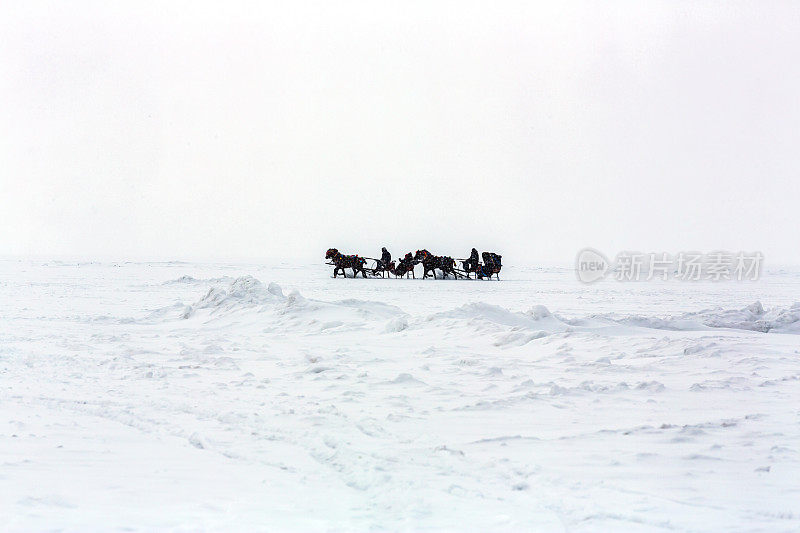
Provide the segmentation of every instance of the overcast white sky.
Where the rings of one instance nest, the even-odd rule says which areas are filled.
[[[613,256],[617,251],[761,250],[769,263],[800,263],[800,2],[373,2],[137,2],[3,2],[0,6],[0,254],[127,259],[227,259],[322,256],[328,246],[374,256],[385,243],[394,254],[423,247],[440,254],[464,255],[472,246],[502,252],[505,264],[573,259],[579,247],[594,246]]]

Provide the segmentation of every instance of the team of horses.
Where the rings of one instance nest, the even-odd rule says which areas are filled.
[[[360,273],[364,278],[371,277],[385,277],[391,275],[398,277],[415,277],[414,267],[420,263],[423,268],[423,280],[430,275],[435,279],[437,269],[441,274],[442,280],[451,276],[455,279],[463,278],[470,279],[474,273],[476,279],[490,279],[494,276],[499,280],[499,273],[501,269],[501,256],[491,252],[482,252],[483,264],[478,260],[477,252],[474,248],[470,258],[457,260],[450,256],[436,256],[424,249],[417,250],[415,254],[408,253],[396,262],[370,258],[357,255],[347,255],[340,253],[335,247],[327,250],[325,257],[329,264],[334,266],[333,277],[336,278],[340,272],[345,278],[347,269],[352,270],[354,278]],[[374,266],[367,267],[367,260],[375,262]],[[457,267],[459,261],[462,268]]]

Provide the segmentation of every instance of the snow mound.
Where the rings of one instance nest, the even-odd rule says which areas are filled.
[[[214,312],[223,311],[228,311],[265,305],[271,303],[278,303],[285,299],[280,286],[271,282],[267,288],[263,283],[251,276],[238,277],[229,284],[227,288],[213,287],[200,299],[191,306],[193,310],[204,309],[210,309]]]
[[[771,331],[793,333],[800,333],[800,303],[794,303],[790,308],[783,308],[777,307],[766,310],[758,301],[742,309],[736,310],[721,310],[702,311],[696,314],[704,324],[710,327],[717,327],[767,332]]]
[[[225,285],[212,287],[198,300],[190,306],[173,306],[166,314],[168,318],[189,318],[202,315],[207,319],[220,319],[227,317],[238,322],[242,321],[257,324],[266,332],[300,331],[304,334],[338,332],[345,330],[363,329],[386,325],[387,320],[394,325],[394,331],[400,331],[408,326],[405,313],[395,306],[379,302],[350,299],[333,302],[327,302],[305,298],[299,291],[293,290],[286,296],[281,287],[275,283],[265,284],[251,276],[242,276]]]
[[[402,331],[408,328],[409,326],[407,318],[403,316],[399,316],[392,319],[387,322],[384,332],[389,333],[393,333]]]
[[[545,318],[551,317],[552,316],[549,310],[545,306],[541,305],[536,305],[526,312],[528,315],[535,320],[539,320]]]
[[[523,313],[513,312],[503,307],[482,302],[475,302],[458,307],[452,310],[434,314],[428,317],[428,321],[434,322],[441,321],[465,321],[474,325],[488,324],[524,328],[530,326],[534,319],[530,316]]]
[[[500,344],[517,343],[518,339],[525,338],[529,341],[549,333],[566,331],[570,329],[569,325],[557,316],[552,315],[546,307],[538,305],[525,312],[513,312],[503,307],[482,302],[474,302],[445,312],[437,313],[428,317],[427,321],[431,323],[440,324],[446,327],[453,327],[459,324],[464,325],[481,332],[490,332],[507,331],[510,327],[512,332],[529,331],[536,332],[531,336],[512,336],[508,338],[499,340]]]
[[[800,303],[795,303],[788,308],[782,307],[776,307],[765,310],[761,302],[757,301],[741,309],[731,309],[717,308],[687,313],[673,317],[666,318],[634,316],[619,318],[608,317],[620,324],[659,329],[677,330],[684,331],[711,328],[721,328],[765,332],[793,333],[800,334]]]

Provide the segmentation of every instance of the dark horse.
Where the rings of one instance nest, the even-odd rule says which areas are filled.
[[[341,269],[342,275],[346,277],[345,268],[352,268],[354,278],[356,277],[358,272],[360,271],[365,279],[367,277],[365,269],[366,260],[363,258],[356,255],[342,255],[335,247],[327,250],[325,258],[330,259],[335,267],[333,272],[334,278],[337,277],[337,272]]]
[[[429,270],[435,279],[435,269],[441,270],[444,276],[452,274],[456,279],[460,276],[455,270],[455,261],[452,257],[446,256],[435,256],[426,250],[422,249],[417,251],[414,257],[415,261],[422,262],[424,270],[423,279],[427,277]]]

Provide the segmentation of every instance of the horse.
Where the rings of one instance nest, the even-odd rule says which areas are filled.
[[[435,279],[435,269],[441,270],[444,276],[452,274],[456,279],[460,276],[455,270],[455,261],[452,257],[446,256],[435,256],[426,250],[425,249],[417,251],[414,257],[415,261],[422,262],[424,270],[423,279],[427,277],[429,270]]]
[[[460,275],[455,269],[456,261],[452,257],[448,256],[441,256],[440,269],[445,276],[452,274],[454,278],[458,279]]]
[[[335,267],[333,273],[335,279],[337,276],[337,272],[341,269],[342,275],[346,277],[345,268],[352,268],[354,279],[360,271],[365,279],[367,276],[365,269],[366,260],[358,255],[343,255],[335,248],[327,249],[325,259],[330,259]]]

